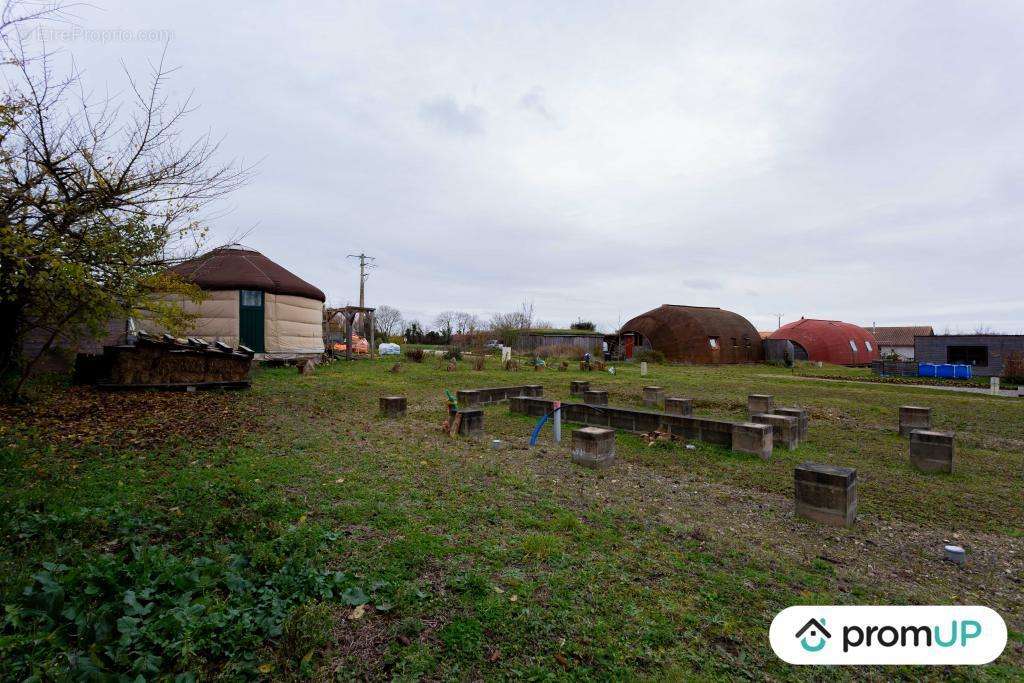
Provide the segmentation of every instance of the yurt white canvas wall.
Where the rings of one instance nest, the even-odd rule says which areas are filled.
[[[232,246],[217,249],[176,266],[172,270],[205,291],[207,296],[200,304],[185,300],[181,302],[185,311],[199,315],[188,334],[211,341],[219,340],[234,346],[242,344],[254,350],[260,358],[287,358],[321,354],[324,350],[322,329],[324,293],[255,250]]]

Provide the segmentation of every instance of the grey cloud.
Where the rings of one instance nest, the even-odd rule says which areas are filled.
[[[169,83],[176,93],[195,91],[190,133],[224,135],[224,156],[265,158],[253,183],[228,199],[234,210],[210,223],[214,241],[258,224],[246,241],[343,302],[357,298],[357,272],[344,256],[362,250],[379,258],[366,294],[372,304],[388,303],[427,322],[440,310],[509,311],[527,294],[536,300],[538,317],[563,325],[581,316],[607,328],[664,303],[722,306],[772,329],[777,311],[882,324],[919,323],[972,329],[979,320],[1005,331],[1024,328],[1024,301],[1018,298],[1024,217],[1024,94],[1015,86],[1024,64],[1024,3],[1013,1],[959,4],[841,3],[715,4],[702,11],[672,0],[606,6],[602,0],[552,9],[549,3],[480,6],[470,14],[425,6],[415,13],[385,4],[311,2],[307,13],[274,6],[259,14],[241,12],[242,2],[96,0],[103,11],[82,11],[83,26],[163,27],[175,34],[167,59],[180,68]],[[160,57],[160,44],[80,42],[68,45],[90,89],[120,91],[125,85],[120,63],[141,64]],[[558,14],[558,39],[540,27]]]
[[[520,97],[519,104],[521,108],[536,114],[550,123],[557,123],[556,118],[547,105],[544,90],[537,85]]]
[[[484,133],[483,120],[484,112],[482,108],[472,105],[460,106],[452,96],[445,96],[421,103],[419,111],[420,118],[448,132],[464,135],[471,135]]]

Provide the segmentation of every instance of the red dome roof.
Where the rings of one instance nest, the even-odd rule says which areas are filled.
[[[808,360],[825,362],[842,365],[864,365],[880,358],[877,343],[873,335],[867,330],[856,325],[840,321],[803,319],[784,325],[770,335],[769,339],[778,340],[789,340],[803,349]]]

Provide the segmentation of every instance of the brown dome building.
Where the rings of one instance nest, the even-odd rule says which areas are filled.
[[[619,351],[624,358],[629,359],[641,348],[660,351],[668,361],[698,364],[724,364],[758,362],[764,358],[761,336],[750,322],[736,313],[718,308],[666,304],[631,319],[623,325],[619,334],[620,340]]]

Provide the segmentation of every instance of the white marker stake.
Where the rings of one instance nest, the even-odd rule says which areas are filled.
[[[554,419],[553,423],[554,439],[556,443],[560,443],[561,433],[561,419],[560,402],[556,400],[553,405],[554,411]]]
[[[647,374],[647,363],[645,362],[641,362],[640,366],[641,372],[641,376],[646,376]]]

